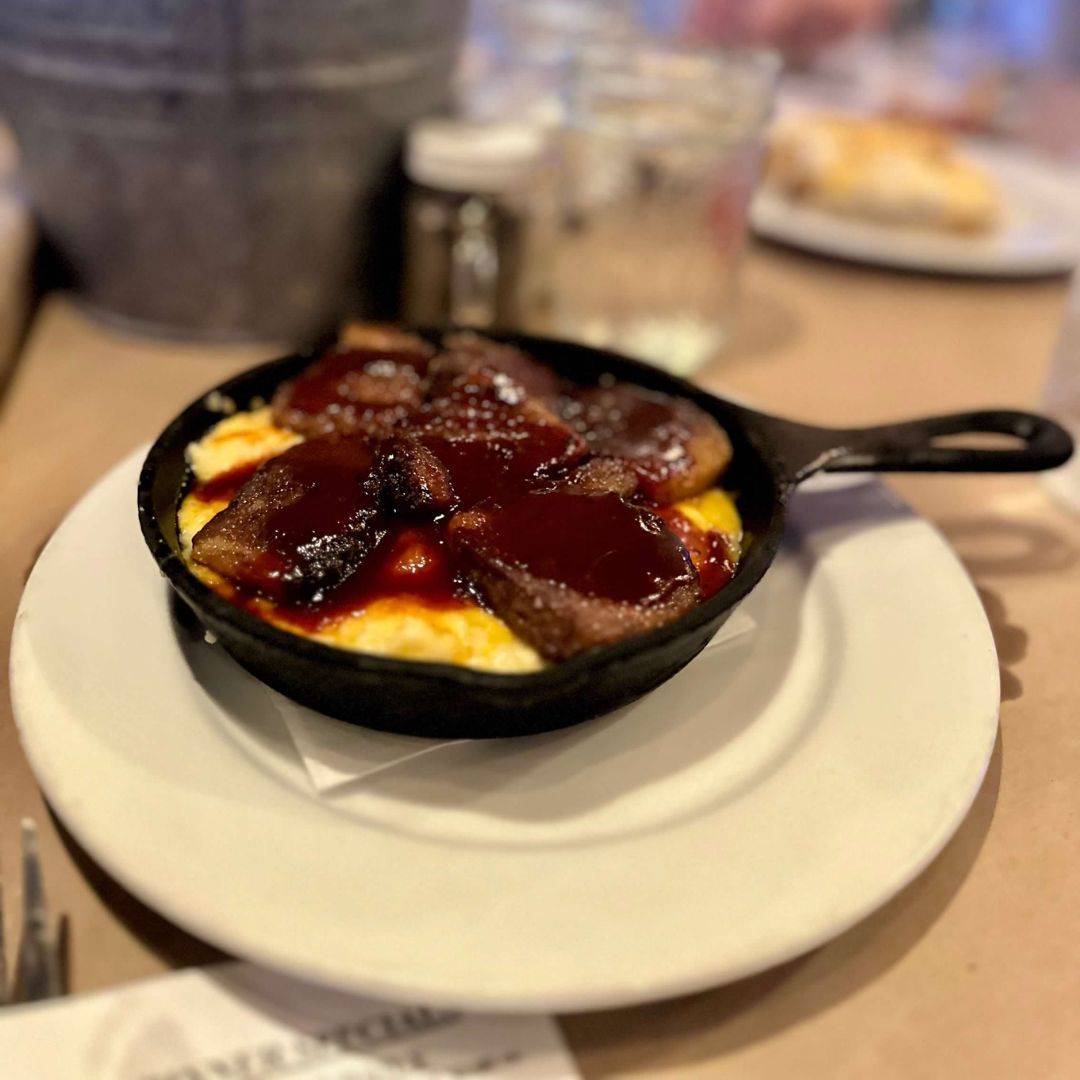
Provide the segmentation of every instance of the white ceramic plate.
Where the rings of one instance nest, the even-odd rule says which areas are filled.
[[[42,554],[25,591],[13,637],[12,690],[21,736],[35,773],[56,810],[92,856],[136,895],[190,931],[242,956],[334,985],[384,997],[496,1010],[576,1010],[661,998],[732,980],[793,957],[837,934],[887,900],[925,867],[959,825],[976,793],[995,740],[999,672],[991,636],[973,586],[940,536],[874,481],[825,486],[795,498],[790,543],[748,603],[759,626],[754,635],[711,650],[647,699],[611,717],[532,739],[450,745],[378,775],[333,798],[316,797],[259,684],[171,618],[167,590],[140,538],[134,507],[139,455],[118,466],[74,510]]]
[[[1080,178],[1051,163],[1019,150],[972,141],[964,146],[965,153],[982,164],[996,178],[1006,203],[1006,218],[1001,228],[988,236],[954,236],[921,229],[885,226],[840,216],[797,203],[766,183],[752,202],[751,223],[758,235],[813,252],[885,267],[929,272],[995,277],[1025,277],[1067,272],[1080,263]]]

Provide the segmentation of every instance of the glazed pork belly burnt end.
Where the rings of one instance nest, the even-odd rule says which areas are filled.
[[[421,405],[425,396],[427,369],[434,350],[420,339],[388,328],[372,328],[365,333],[357,326],[351,334],[342,334],[343,343],[331,349],[301,373],[278,388],[271,403],[275,423],[309,437],[333,434],[366,434],[378,437],[403,424]]]
[[[562,660],[588,648],[611,643],[662,626],[690,610],[701,597],[697,577],[684,548],[655,515],[612,494],[585,495],[568,492],[531,493],[499,506],[477,508],[454,515],[448,529],[451,546],[463,563],[467,577],[498,616],[548,660]]]
[[[449,471],[432,448],[414,436],[402,434],[383,439],[379,445],[376,470],[382,496],[391,511],[399,514],[434,517],[455,509],[459,502]]]
[[[714,419],[690,401],[624,383],[614,382],[581,390],[567,397],[563,410],[564,417],[585,438],[593,454],[627,461],[637,474],[640,493],[661,506],[689,498],[709,488],[730,463],[733,449],[727,436]]]
[[[193,538],[192,553],[193,560],[240,585],[272,599],[291,602],[314,601],[346,579],[377,545],[387,530],[373,482],[375,458],[371,443],[362,436],[310,439],[296,445],[261,466],[242,487],[226,508],[211,519]]]
[[[498,343],[472,332],[462,332],[449,335],[444,339],[445,350],[436,359],[432,367],[433,374],[444,372],[456,373],[485,371],[489,373],[504,375],[520,386],[530,397],[549,402],[557,398],[562,385],[561,380],[551,368],[531,357],[521,349],[502,343]]]
[[[445,466],[463,508],[487,499],[527,491],[582,461],[589,454],[586,441],[539,399],[529,396],[522,386],[505,374],[486,370],[443,371],[432,381],[429,398],[414,417],[410,431]]]

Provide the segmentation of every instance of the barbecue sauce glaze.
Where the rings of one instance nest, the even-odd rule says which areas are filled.
[[[631,505],[615,495],[585,496],[559,491],[559,484],[585,457],[593,434],[572,399],[563,405],[576,432],[521,409],[504,382],[459,385],[445,398],[418,405],[412,389],[420,384],[427,359],[352,352],[330,353],[304,372],[289,387],[288,407],[312,412],[346,410],[351,418],[377,413],[431,448],[447,471],[457,497],[453,510],[496,508],[493,538],[502,559],[580,592],[631,604],[653,602],[672,579],[695,575],[686,557],[692,557],[703,599],[725,586],[734,573],[735,557],[722,534],[701,531],[672,507],[661,507],[640,490]],[[258,589],[229,581],[222,591],[237,605],[259,613],[270,599],[277,614],[299,628],[313,632],[363,609],[375,600],[408,596],[438,607],[462,606],[475,601],[445,534],[450,512],[429,517],[399,514],[380,504],[372,549],[330,587]],[[303,443],[263,463],[251,463],[192,486],[191,493],[203,501],[230,502],[259,471],[276,470],[285,488],[303,488],[304,497],[273,509],[262,522],[258,539],[271,563],[287,565],[298,550],[315,550],[339,524],[380,496],[351,466],[371,452],[357,449],[358,441],[373,447],[378,436],[326,437],[326,453],[304,454]],[[609,453],[614,442],[631,459],[669,451],[683,424],[674,398],[669,410],[656,394],[627,433],[602,432]],[[382,381],[372,405],[353,399],[353,387],[361,384],[370,396],[372,377]]]

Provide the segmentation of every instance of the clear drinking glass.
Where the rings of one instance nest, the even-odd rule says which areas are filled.
[[[734,52],[639,45],[583,52],[569,80],[567,122],[563,137],[564,198],[554,271],[554,327],[558,335],[623,351],[682,375],[691,372],[723,348],[730,334],[738,264],[745,239],[749,199],[761,165],[764,126],[770,111],[779,60],[764,51]]]

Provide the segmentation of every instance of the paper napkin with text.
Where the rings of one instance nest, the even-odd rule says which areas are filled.
[[[444,1080],[488,1077],[512,1080],[570,1080],[579,1076],[555,1023],[549,1017],[480,1015],[418,1005],[396,1005],[325,989],[244,963],[236,962],[183,971],[96,993],[0,1010],[0,1074],[6,1080],[325,1080]]]

